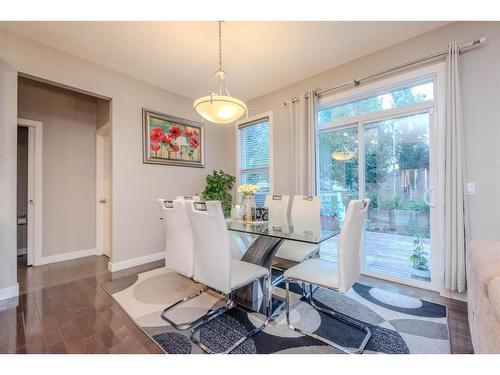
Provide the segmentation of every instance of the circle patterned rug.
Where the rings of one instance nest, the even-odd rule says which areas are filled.
[[[369,326],[373,333],[363,353],[411,354],[449,354],[451,349],[447,321],[447,310],[445,306],[357,283],[346,295],[320,288],[314,294],[315,302],[318,306],[335,310]],[[167,306],[200,290],[202,286],[163,267],[146,272],[106,282],[102,285],[136,323],[141,328],[167,353],[174,354],[203,353],[200,349],[189,340],[189,331],[177,331],[160,317],[160,313]],[[290,330],[283,313],[260,332],[245,341],[231,353],[240,354],[301,353],[339,353],[338,350],[315,339]],[[350,348],[357,348],[363,337],[363,333],[312,308],[302,296],[300,284],[291,284],[292,304],[291,323],[298,328],[323,336],[340,345]],[[198,340],[213,351],[223,352],[242,337],[264,322],[265,317],[261,314],[233,308],[202,327],[197,334]],[[203,315],[209,310],[222,306],[225,302],[220,296],[210,293],[203,294],[171,310],[168,317],[176,323],[192,321]],[[274,294],[284,296],[283,283],[274,288]]]

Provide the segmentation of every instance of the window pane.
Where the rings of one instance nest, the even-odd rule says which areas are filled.
[[[270,150],[269,137],[269,121],[265,120],[264,121],[239,129],[240,149],[240,184],[254,184],[262,189],[256,196],[256,203],[258,207],[264,206],[265,195],[269,193],[269,154]]]
[[[418,114],[371,123],[364,128],[365,150],[365,196],[370,198],[371,202],[366,223],[365,246],[365,266],[367,270],[399,277],[430,281],[430,208],[425,199],[430,179],[429,140],[429,113]]]
[[[269,121],[264,122],[249,126],[240,129],[240,169],[263,168],[267,168],[269,164]]]
[[[433,82],[427,83],[400,89],[384,94],[379,95],[358,100],[324,109],[318,112],[318,117],[319,126],[332,122],[343,119],[394,108],[416,103],[427,101],[433,99]]]
[[[241,184],[252,184],[256,185],[261,188],[260,192],[256,194],[256,201],[257,207],[264,207],[265,196],[269,193],[269,173],[267,169],[266,171],[252,172],[241,172],[240,181]]]
[[[318,182],[319,190],[322,200],[321,214],[331,218],[333,226],[338,228],[344,220],[346,208],[350,200],[358,198],[358,151],[357,138],[358,134],[357,127],[353,127],[319,133],[319,165]]]

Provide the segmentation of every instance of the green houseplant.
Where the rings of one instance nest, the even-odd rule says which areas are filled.
[[[426,278],[430,277],[430,272],[427,259],[425,255],[423,241],[421,235],[417,233],[417,235],[413,242],[414,248],[412,255],[410,257],[410,262],[412,266],[412,275],[419,277]]]
[[[217,200],[221,202],[222,208],[225,216],[228,217],[231,211],[232,199],[231,191],[234,185],[235,181],[235,177],[220,170],[218,171],[214,170],[212,174],[207,176],[205,189],[202,193],[202,198],[205,200]]]

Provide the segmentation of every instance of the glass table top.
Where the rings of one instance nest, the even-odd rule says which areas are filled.
[[[289,218],[282,220],[259,221],[249,222],[245,222],[241,219],[233,219],[231,218],[226,220],[228,230],[278,238],[292,240],[309,243],[318,244],[330,238],[339,234],[341,232],[336,228],[332,228],[331,223],[327,218],[318,218],[318,220],[292,220]]]

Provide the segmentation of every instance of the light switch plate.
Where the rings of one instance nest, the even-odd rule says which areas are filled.
[[[467,183],[466,184],[466,194],[471,195],[475,195],[475,183],[473,182],[469,182]]]

